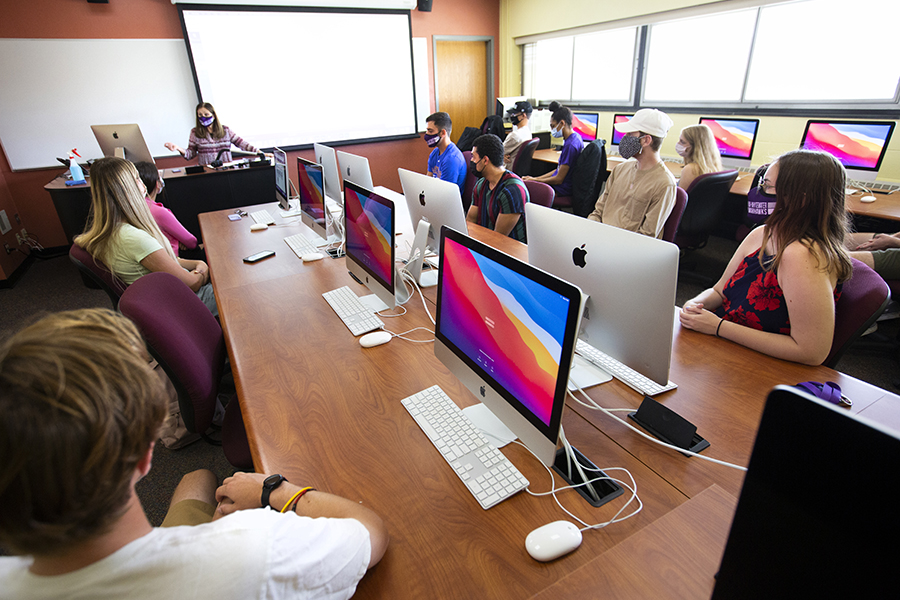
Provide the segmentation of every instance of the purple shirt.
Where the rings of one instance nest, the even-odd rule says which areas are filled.
[[[584,145],[583,139],[577,132],[573,131],[571,135],[565,139],[558,163],[561,166],[566,164],[569,168],[565,178],[562,183],[553,186],[556,196],[571,196],[572,188],[572,179],[576,162],[583,149]],[[554,173],[558,173],[558,168]]]

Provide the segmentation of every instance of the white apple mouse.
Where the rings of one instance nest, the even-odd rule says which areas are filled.
[[[301,260],[304,262],[312,262],[317,261],[325,257],[320,253],[308,253],[301,256]]]
[[[391,333],[383,330],[379,330],[362,336],[359,340],[360,345],[364,348],[369,348],[389,342],[393,337]]]
[[[871,203],[876,201],[876,197],[872,195],[867,195],[860,198],[860,202],[867,203]]]
[[[250,230],[253,231],[259,231],[268,229],[268,225],[263,223],[256,223],[252,225],[251,224]]]
[[[527,536],[525,542],[526,549],[533,559],[544,562],[551,561],[577,549],[581,544],[583,539],[581,531],[571,522],[563,520],[559,520],[540,527],[530,532]]]

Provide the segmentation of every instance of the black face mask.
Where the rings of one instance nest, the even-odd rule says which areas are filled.
[[[477,168],[477,164],[469,160],[469,173],[476,177],[478,179],[483,178],[484,174],[483,170],[478,172]]]
[[[518,126],[518,125],[521,121],[521,117],[515,115],[510,117],[510,121],[514,126]]]

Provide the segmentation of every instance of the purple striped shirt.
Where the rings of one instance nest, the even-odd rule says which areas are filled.
[[[185,151],[184,158],[189,160],[195,156],[199,156],[199,165],[208,165],[216,159],[220,151],[225,150],[221,158],[224,163],[232,160],[230,149],[232,144],[248,152],[258,152],[256,148],[238,136],[228,127],[224,126],[224,137],[217,139],[210,137],[208,133],[206,137],[198,137],[192,128],[188,145]]]

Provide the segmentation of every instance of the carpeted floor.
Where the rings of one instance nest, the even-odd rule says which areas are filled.
[[[34,261],[12,289],[0,289],[0,341],[24,325],[49,312],[92,307],[112,307],[104,291],[87,289],[66,255],[56,258]],[[206,468],[216,473],[220,480],[232,474],[235,470],[225,459],[221,448],[200,441],[174,452],[157,443],[152,470],[147,477],[138,484],[137,490],[151,523],[158,525],[164,517],[173,490],[184,474],[199,468]],[[838,366],[838,370],[893,392],[899,391],[892,383],[900,378],[898,367],[898,352],[867,348],[865,343],[857,343],[845,356]],[[713,280],[717,279],[736,246],[733,242],[713,237],[707,247],[685,258],[683,265],[695,264],[694,272]],[[680,281],[677,292],[678,306],[708,286]],[[878,334],[896,341],[900,323],[900,319],[880,323]]]

